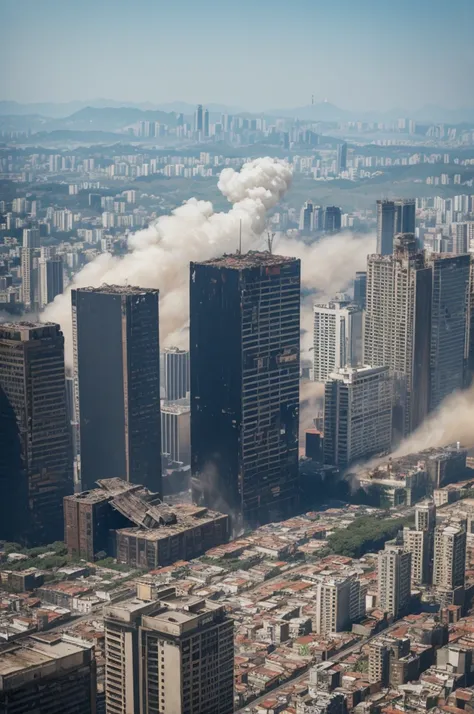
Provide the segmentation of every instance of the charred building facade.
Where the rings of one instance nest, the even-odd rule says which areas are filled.
[[[0,324],[0,538],[32,544],[48,543],[62,538],[63,522],[62,498],[73,491],[71,442],[67,414],[63,335],[58,324],[21,322]]]
[[[292,512],[298,501],[298,454],[300,331],[300,261],[264,252],[249,252],[191,264],[190,300],[191,402],[191,459],[194,501],[231,513],[237,526],[243,523],[256,524],[278,519]]]
[[[79,408],[80,460],[80,474],[83,489],[91,489],[98,479],[118,477],[135,484],[142,484],[156,492],[161,491],[160,375],[158,290],[126,286],[103,286],[99,288],[83,288],[72,291],[75,387],[75,399]]]

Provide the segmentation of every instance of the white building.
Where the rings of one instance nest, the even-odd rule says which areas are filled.
[[[352,304],[347,300],[335,300],[325,304],[314,304],[313,362],[314,374],[313,380],[317,382],[326,382],[331,373],[347,366],[354,367],[361,363],[362,349],[362,312],[358,306]]]
[[[378,558],[378,603],[380,608],[396,618],[407,605],[409,601],[411,590],[411,553],[405,551],[404,547],[392,542],[386,542],[384,551],[379,551]]]

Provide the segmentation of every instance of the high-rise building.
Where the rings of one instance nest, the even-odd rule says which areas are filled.
[[[365,366],[357,369],[348,367],[331,374],[325,386],[324,413],[324,462],[344,469],[356,462],[390,450],[392,426],[392,381],[387,367],[378,367],[374,368]]]
[[[339,174],[347,169],[347,143],[343,142],[337,146],[336,172]]]
[[[36,633],[29,637],[6,644],[0,649],[0,711],[4,714],[29,714],[34,711],[43,714],[96,714],[96,663],[93,645],[85,644],[76,639],[72,640],[46,633]]]
[[[466,222],[453,222],[450,226],[452,237],[452,252],[459,255],[468,253],[470,245],[468,229],[469,224]]]
[[[298,452],[300,329],[300,261],[264,252],[249,252],[191,264],[190,304],[191,386],[191,437],[193,488],[194,498],[217,510],[231,511],[238,522],[258,523],[275,520],[292,511],[298,503]]]
[[[303,205],[300,211],[299,230],[306,235],[313,232],[313,206],[312,202],[308,201]]]
[[[361,363],[362,355],[362,312],[359,307],[344,299],[335,300],[325,304],[314,304],[313,362],[313,380],[319,382],[325,382],[331,373],[346,366],[354,367]]]
[[[366,295],[367,275],[367,271],[357,271],[355,276],[354,285],[354,298],[353,302],[362,310],[365,310],[366,306]]]
[[[410,586],[411,580],[411,553],[405,551],[403,547],[394,542],[386,542],[384,551],[379,551],[378,558],[378,605],[384,611],[396,617],[405,609],[409,602],[411,590]]]
[[[154,492],[161,492],[160,376],[159,371],[158,290],[127,286],[103,286],[99,288],[80,288],[72,291],[74,368],[79,408],[80,461],[82,489],[91,489],[98,479],[118,477],[130,482],[144,485]]]
[[[436,409],[448,395],[464,386],[466,361],[466,345],[468,329],[469,309],[470,255],[446,255],[432,254],[426,262],[432,271],[431,326],[430,369],[430,410]]]
[[[48,304],[53,301],[58,294],[62,294],[64,288],[63,275],[63,259],[59,256],[46,259],[39,259],[39,306],[41,310]]]
[[[38,308],[39,297],[38,260],[35,254],[36,250],[40,247],[40,231],[36,228],[23,229],[23,245],[21,249],[21,273],[22,285],[21,289],[22,301],[26,309],[33,310]]]
[[[203,130],[203,109],[202,105],[198,104],[195,112],[194,131],[197,132],[202,132]]]
[[[451,524],[442,523],[435,528],[434,543],[434,552],[433,585],[451,590],[464,585],[466,554],[466,530],[460,525],[455,523]]]
[[[231,714],[233,710],[233,674],[234,661],[233,622],[222,605],[196,597],[179,597],[174,588],[164,588],[158,593],[145,579],[138,586],[138,592],[147,598],[148,602],[136,599],[119,603],[106,608],[104,613],[106,657],[106,694],[107,714],[148,714],[153,711],[162,714],[184,714],[188,712],[212,712],[216,714]]]
[[[315,624],[314,630],[319,634],[338,632],[350,628],[351,623],[363,617],[366,612],[365,598],[368,586],[363,587],[355,574],[341,575],[337,576],[331,575],[321,575],[317,577],[316,588],[316,601]]]
[[[391,255],[393,251],[394,236],[401,233],[415,233],[416,204],[414,199],[399,199],[394,201],[390,200],[377,200],[377,236],[376,253],[380,255]]]
[[[333,206],[329,206],[324,209],[323,228],[324,232],[335,232],[340,231],[341,227],[342,219],[342,212],[340,207]]]
[[[364,363],[376,366],[388,366],[394,379],[394,402],[393,428],[396,439],[405,436],[422,423],[429,409],[430,383],[429,362],[431,331],[431,312],[432,270],[425,265],[424,254],[416,250],[416,239],[412,234],[396,236],[393,255],[369,255],[367,270],[367,300],[364,325]]]
[[[434,532],[436,524],[436,507],[434,501],[427,499],[416,504],[415,509],[415,526],[416,530],[428,532]]]
[[[161,435],[162,455],[173,463],[181,463],[186,466],[190,465],[191,456],[190,447],[190,407],[189,400],[181,400],[173,402],[163,402],[161,408]]]
[[[203,115],[203,129],[204,137],[207,138],[210,136],[210,128],[209,113],[208,109],[205,109]]]
[[[169,347],[164,349],[160,356],[160,362],[161,366],[160,379],[161,388],[165,399],[169,401],[174,401],[186,398],[190,390],[189,363],[189,351],[183,350],[176,347]]]
[[[413,586],[430,583],[432,578],[434,536],[434,531],[436,523],[436,506],[432,500],[426,500],[415,505],[415,528],[405,527],[403,531],[403,542],[405,550],[411,553],[412,557],[411,566],[411,582]]]
[[[57,324],[21,323],[0,323],[0,538],[36,544],[47,543],[62,539],[63,527],[63,498],[73,490],[71,442],[67,414],[63,335]]]

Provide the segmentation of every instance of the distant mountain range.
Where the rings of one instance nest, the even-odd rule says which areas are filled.
[[[150,103],[136,104],[111,100],[99,99],[87,103],[78,101],[61,104],[49,103],[23,104],[10,101],[0,101],[0,128],[9,131],[55,131],[60,130],[89,131],[120,131],[141,120],[156,121],[173,126],[176,122],[176,113],[182,113],[189,119],[195,111],[195,105],[179,101],[157,105]],[[399,108],[386,112],[371,111],[363,112],[356,112],[340,108],[328,102],[323,102],[300,107],[272,109],[261,113],[249,112],[238,107],[215,104],[205,104],[215,122],[222,113],[287,118],[309,121],[335,122],[342,121],[393,121],[401,117],[408,117],[417,121],[427,123],[431,122],[457,124],[474,122],[474,107],[465,107],[457,109],[447,109],[434,105],[429,105],[414,111]]]

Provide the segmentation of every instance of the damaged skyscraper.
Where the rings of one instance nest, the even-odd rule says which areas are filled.
[[[276,520],[292,512],[298,501],[298,448],[300,337],[300,261],[264,252],[249,252],[191,264],[190,301],[191,398],[191,452],[194,500],[229,513],[234,517],[234,527]]]

